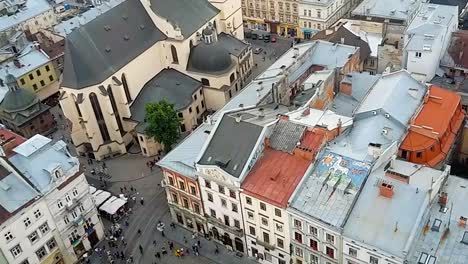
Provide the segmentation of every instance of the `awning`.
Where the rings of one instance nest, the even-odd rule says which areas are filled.
[[[98,207],[106,201],[111,195],[109,192],[101,190],[97,190],[94,194],[93,192],[93,196],[96,207]]]
[[[111,215],[113,215],[122,207],[127,203],[126,200],[113,196],[105,202],[99,209],[102,211],[106,212]]]
[[[305,29],[302,29],[303,33],[307,33],[314,34],[320,31],[317,30]]]

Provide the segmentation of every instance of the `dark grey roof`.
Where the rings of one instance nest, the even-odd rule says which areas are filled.
[[[297,144],[301,139],[306,127],[298,124],[293,123],[287,120],[279,119],[275,126],[272,134],[270,137],[270,147],[285,152],[292,153]]]
[[[171,103],[173,103],[176,110],[184,109],[193,101],[192,96],[202,85],[200,82],[188,76],[173,69],[164,69],[144,85],[142,89],[130,107],[131,115],[132,119],[140,122],[144,121],[146,111],[145,110],[146,104],[150,102],[157,102],[164,99]]]
[[[192,48],[187,66],[187,70],[196,72],[209,73],[224,73],[231,69],[234,65],[230,54],[228,50],[224,48],[222,42],[215,42],[208,44],[203,42]]]
[[[240,40],[229,34],[223,32],[218,35],[218,42],[220,42],[223,47],[231,54],[237,57],[248,47],[248,44]]]
[[[263,127],[244,121],[237,122],[235,117],[225,115],[220,122],[211,140],[202,157],[198,163],[205,165],[216,165],[234,177],[239,177],[262,131]]]
[[[67,36],[65,51],[65,58],[63,80],[63,87],[79,89],[97,84],[101,82],[109,77],[147,49],[157,42],[167,37],[156,27],[140,2],[135,0],[127,0],[82,26]]]
[[[206,0],[150,0],[151,8],[155,14],[167,19],[171,24],[180,28],[184,37],[189,37],[198,30],[220,12],[219,10]]]
[[[39,102],[39,100],[35,94],[26,89],[19,88],[14,90],[9,90],[5,95],[1,103],[0,102],[0,107],[3,111],[8,112],[16,112],[24,110],[35,104]]]

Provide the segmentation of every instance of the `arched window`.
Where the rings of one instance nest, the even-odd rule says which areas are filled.
[[[103,141],[106,142],[110,141],[110,137],[107,128],[100,106],[99,102],[95,93],[91,93],[89,96],[90,100],[98,125]]]
[[[213,28],[216,29],[217,29],[216,19],[215,21],[214,19],[213,24]]]
[[[193,42],[194,41],[190,40],[189,45],[190,51],[193,47]]]
[[[175,63],[177,64],[179,63],[178,58],[177,51],[174,45],[171,45],[171,50],[172,58],[173,62],[171,63]]]
[[[202,84],[206,86],[210,86],[210,83],[208,79],[204,78],[201,79]]]
[[[232,84],[235,79],[235,73],[232,73],[230,76],[230,83]]]
[[[110,101],[111,101],[111,105],[113,110],[114,116],[116,120],[121,136],[125,135],[125,133],[120,117],[118,109],[116,105],[115,99],[113,93],[111,86],[112,85],[109,85],[107,90]]]
[[[132,102],[132,101],[128,86],[128,84],[126,78],[125,73],[122,73],[122,77],[121,77],[124,90],[128,105],[129,104]]]

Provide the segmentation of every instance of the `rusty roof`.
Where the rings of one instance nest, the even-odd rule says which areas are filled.
[[[461,30],[453,33],[451,42],[449,47],[447,51],[453,61],[454,65],[452,66],[461,66],[465,68],[468,68],[468,30]]]
[[[252,170],[243,182],[241,187],[246,194],[267,202],[275,206],[286,208],[288,200],[296,188],[312,161],[298,155],[266,147],[261,157],[256,163]],[[325,130],[320,128],[316,128],[311,131],[306,131],[300,145],[305,148],[312,150],[316,154],[322,146],[325,139]]]
[[[432,145],[434,141],[438,141],[450,128],[449,126],[454,117],[457,121],[454,130],[457,131],[464,117],[464,112],[457,112],[462,97],[456,93],[434,85],[432,85],[429,91],[429,95],[427,99],[424,103],[421,110],[411,122],[411,125],[408,133],[405,139],[402,143],[401,148],[413,151],[422,150]]]

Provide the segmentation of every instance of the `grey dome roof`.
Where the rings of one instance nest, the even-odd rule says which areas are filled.
[[[39,100],[36,95],[28,90],[19,88],[15,90],[9,90],[6,94],[3,100],[0,104],[0,108],[7,112],[15,112],[23,110],[28,108],[38,102]]]
[[[211,28],[209,27],[205,27],[207,28],[203,29],[202,34],[205,35],[211,35],[213,32]]]
[[[220,42],[215,42],[210,44],[201,43],[193,48],[191,52],[189,66],[189,70],[193,70],[203,72],[222,72],[227,70],[231,68],[232,64],[232,60],[230,55],[228,51],[222,46]]]
[[[7,74],[5,78],[5,82],[7,85],[11,83],[14,83],[12,84],[16,83],[16,78],[11,74]]]

